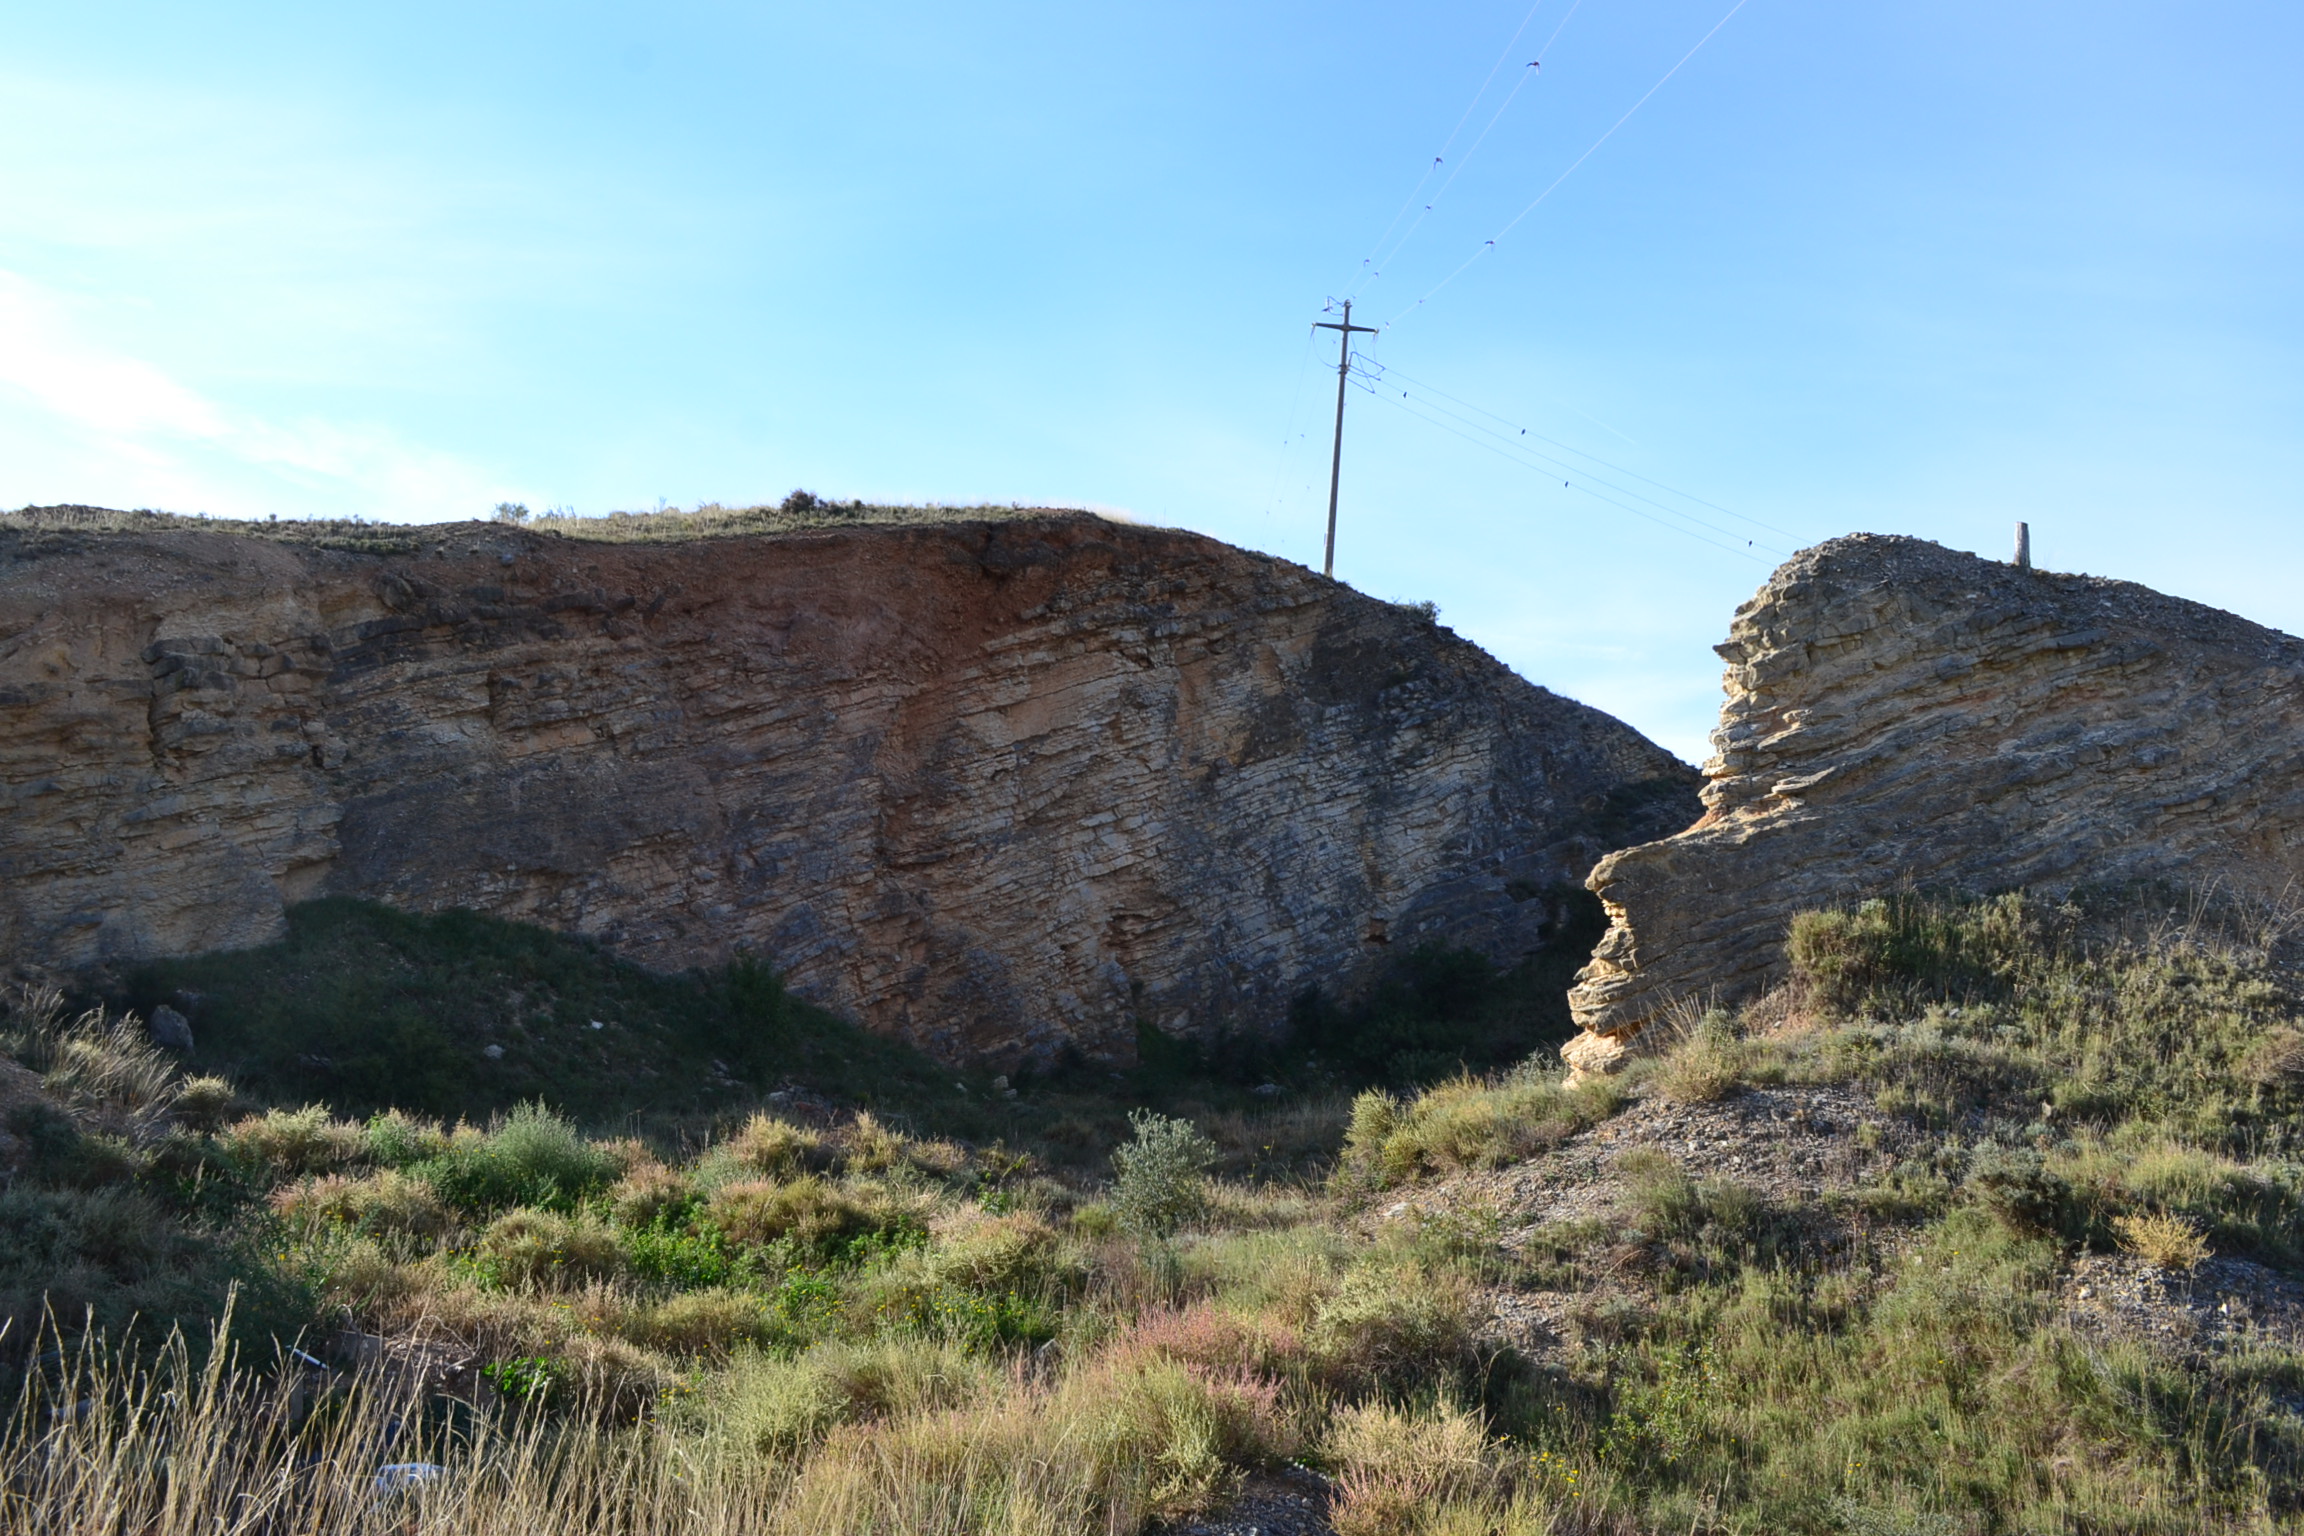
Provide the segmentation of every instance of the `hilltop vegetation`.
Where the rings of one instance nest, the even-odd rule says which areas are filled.
[[[1078,512],[1063,508],[1026,508],[1012,504],[952,506],[840,502],[797,490],[778,504],[732,508],[709,502],[690,510],[614,511],[593,518],[564,513],[531,514],[525,507],[502,507],[495,522],[549,536],[602,542],[672,542],[701,538],[793,532],[816,528],[927,524],[960,521],[1012,521]],[[445,537],[471,533],[475,524],[402,524],[353,519],[232,519],[164,512],[57,505],[0,513],[0,534],[143,533],[194,530],[371,554],[407,554],[427,549]]]
[[[806,1092],[681,1108],[627,1136],[592,1134],[536,1105],[455,1125],[435,1114],[239,1104],[220,1078],[188,1079],[131,1031],[30,998],[11,1017],[9,1232],[4,1283],[19,1318],[45,1276],[117,1338],[129,1309],[199,1321],[202,1299],[160,1277],[240,1278],[241,1387],[201,1387],[196,1356],[5,1345],[34,1394],[0,1447],[10,1528],[82,1528],[100,1494],[129,1508],[127,1528],[188,1531],[277,1509],[326,1530],[1122,1532],[1295,1483],[1339,1533],[2285,1531],[2304,1527],[2303,1018],[2282,920],[2130,896],[2113,903],[1894,901],[1799,920],[1793,983],[1738,1013],[1690,1014],[1617,1078],[1571,1089],[1543,1061],[1420,1087],[1401,1049],[1371,1050],[1357,1101],[1338,1066],[1273,1057],[1302,1086],[1259,1095],[1192,1062],[1154,1063],[1132,1079],[943,1088],[967,1133],[917,1111]],[[1460,996],[1404,969],[1387,1038],[1426,1040],[1432,1016],[1509,1013],[1496,976]],[[271,1371],[267,1334],[298,1322],[343,1372]],[[379,1499],[373,1469],[414,1460],[447,1468],[438,1482]],[[144,1396],[149,1421],[62,1409]],[[577,970],[553,981],[571,999],[613,983]],[[173,1447],[168,1472],[137,1449],[157,1433]]]

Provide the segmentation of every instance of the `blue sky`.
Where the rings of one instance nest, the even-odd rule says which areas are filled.
[[[6,3],[0,70],[0,506],[66,500],[234,515],[478,516],[502,498],[581,511],[774,499],[796,486],[875,499],[1093,504],[1318,564],[1334,384],[1332,334],[1307,332],[1328,299],[1355,292],[1373,379],[1349,403],[1338,576],[1381,597],[1421,599],[1534,680],[1611,710],[1694,758],[1718,708],[1714,641],[1781,551],[1849,530],[1909,532],[1999,556],[2024,517],[2042,564],[2140,580],[2304,632],[2302,180],[2304,10],[2292,5],[1618,0],[1416,6],[131,5]],[[1469,407],[1515,442],[1525,427],[1567,473],[1450,434]],[[1395,255],[1379,236],[1447,187]]]

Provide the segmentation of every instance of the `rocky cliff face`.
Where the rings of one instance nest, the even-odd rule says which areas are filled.
[[[1727,695],[1695,827],[1603,859],[1590,879],[1612,921],[1570,1000],[1587,1034],[1568,1046],[1571,1063],[1600,1068],[1673,998],[1746,995],[1775,977],[1792,915],[1911,887],[1983,891],[2169,878],[2276,896],[2304,872],[2304,643],[2222,612],[2122,582],[2017,569],[1911,539],[1856,535],[1818,546],[1789,561],[1735,617],[1725,645]]]
[[[746,949],[775,959],[802,992],[951,1057],[1126,1056],[1139,1018],[1176,1031],[1269,1026],[1307,982],[1346,983],[1389,945],[1441,938],[1508,957],[1541,943],[1557,883],[1579,879],[1604,849],[1663,833],[1693,816],[1693,774],[1620,722],[1531,686],[1422,616],[1201,537],[1072,516],[642,544],[593,542],[486,524],[439,527],[385,554],[210,532],[80,533],[0,526],[0,951],[62,965],[257,944],[281,932],[285,903],[342,893],[421,909],[466,906],[590,935],[659,968],[715,962]]]

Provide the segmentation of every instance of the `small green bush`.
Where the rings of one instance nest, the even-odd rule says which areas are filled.
[[[517,1107],[494,1131],[476,1141],[452,1143],[445,1151],[411,1166],[410,1171],[430,1184],[451,1208],[478,1214],[522,1206],[565,1212],[606,1187],[619,1171],[615,1156],[586,1142],[569,1123],[536,1104]]]
[[[1758,1198],[1750,1190],[1726,1180],[1693,1177],[1669,1157],[1652,1149],[1637,1149],[1618,1158],[1615,1167],[1628,1185],[1627,1213],[1637,1231],[1654,1240],[1690,1244],[1705,1240],[1722,1245],[1738,1244],[1751,1233],[1761,1213]]]
[[[1133,1139],[1112,1152],[1114,1180],[1111,1204],[1121,1225],[1140,1234],[1163,1239],[1200,1217],[1207,1208],[1206,1174],[1220,1156],[1218,1147],[1189,1122],[1138,1109],[1128,1115]]]
[[[50,1102],[36,1099],[15,1105],[7,1114],[7,1130],[22,1142],[27,1180],[48,1186],[92,1190],[133,1181],[144,1170],[145,1160],[135,1147],[117,1136],[83,1130],[72,1117]]]
[[[1662,1056],[1649,1075],[1649,1080],[1669,1098],[1684,1104],[1708,1103],[1724,1098],[1752,1075],[1758,1054],[1738,1036],[1734,1020],[1723,1011],[1709,1011]]]
[[[404,1168],[421,1161],[442,1155],[450,1149],[450,1138],[438,1125],[406,1114],[398,1110],[390,1110],[373,1115],[363,1128],[362,1138],[366,1156],[380,1165],[391,1168]]]
[[[732,1251],[718,1228],[701,1224],[692,1227],[670,1220],[660,1220],[644,1226],[622,1228],[621,1241],[630,1270],[642,1279],[679,1289],[726,1286],[733,1283],[747,1271],[742,1255]]]

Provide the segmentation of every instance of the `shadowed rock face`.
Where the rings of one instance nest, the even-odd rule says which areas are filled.
[[[1603,859],[1589,881],[1612,921],[1570,1000],[1586,1034],[1566,1048],[1573,1065],[1604,1067],[1627,1039],[1676,997],[1745,996],[1778,976],[1791,916],[1912,887],[1984,891],[2171,878],[2278,896],[2304,869],[2304,642],[2207,607],[2122,582],[2022,570],[1904,537],[1852,536],[1800,553],[1738,610],[1724,645],[1726,699],[1695,827]]]
[[[1554,886],[1580,879],[1601,852],[1687,823],[1695,775],[1618,721],[1533,687],[1420,615],[1198,536],[1074,516],[642,544],[591,543],[482,524],[423,530],[422,548],[378,555],[207,532],[63,533],[0,527],[0,947],[59,965],[249,946],[281,933],[284,904],[319,895],[361,895],[419,909],[465,906],[589,935],[659,968],[719,962],[744,949],[775,959],[801,992],[950,1057],[1127,1056],[1140,1018],[1174,1030],[1268,1027],[1306,983],[1346,985],[1390,944],[1445,938],[1509,959],[1542,943]]]

